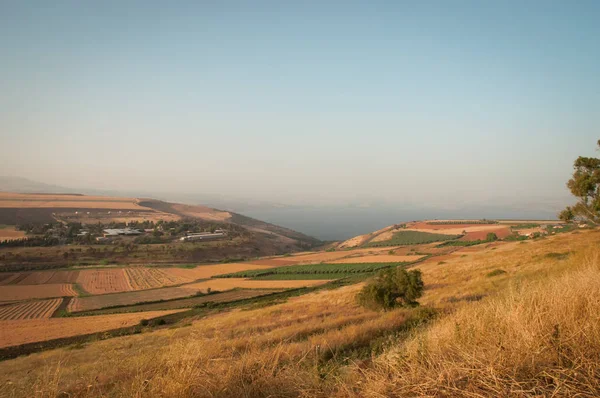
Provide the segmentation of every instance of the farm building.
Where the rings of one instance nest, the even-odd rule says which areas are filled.
[[[213,240],[222,238],[226,236],[226,234],[223,230],[219,232],[211,233],[210,232],[198,233],[189,234],[185,236],[180,238],[180,240],[184,242],[191,241]]]
[[[123,228],[121,229],[104,229],[103,232],[103,236],[105,237],[128,236],[132,236],[139,235],[143,233],[138,230],[130,228]]]

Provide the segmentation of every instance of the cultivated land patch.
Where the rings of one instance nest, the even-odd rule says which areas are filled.
[[[356,274],[367,274],[383,268],[405,265],[409,263],[400,262],[382,263],[375,263],[327,264],[318,264],[298,265],[274,268],[269,270],[252,270],[217,276],[217,278],[247,278],[274,279],[278,280],[285,279],[337,279]]]
[[[14,226],[9,226],[1,225],[0,228],[0,242],[7,240],[11,240],[24,238],[25,236],[25,232],[16,230]]]
[[[189,298],[171,300],[157,303],[128,306],[102,310],[93,311],[93,315],[116,313],[165,310],[176,309],[189,308],[210,302],[215,303],[222,303],[247,299],[274,293],[281,292],[281,289],[240,289],[225,292]]]
[[[112,293],[130,291],[133,289],[125,273],[124,269],[95,269],[93,270],[81,270],[77,278],[77,283],[87,292],[94,295]]]
[[[237,288],[252,289],[288,289],[315,286],[329,282],[331,280],[252,280],[241,278],[225,278],[221,279],[213,279],[193,284],[187,286],[206,293],[209,288],[213,291],[223,291]]]
[[[134,290],[141,290],[157,288],[167,286],[182,284],[190,281],[188,278],[180,277],[156,268],[134,267],[130,267],[128,268],[124,268],[125,274],[133,291]]]
[[[286,257],[286,261],[291,261],[295,264],[309,264],[314,263],[327,262],[339,259],[348,256],[351,252],[341,251],[336,251],[332,252],[322,252],[300,255],[295,255],[288,257]]]
[[[0,348],[73,336],[82,335],[111,330],[136,325],[143,319],[150,319],[174,313],[181,310],[172,310],[168,311],[158,311],[127,314],[105,315],[100,316],[65,318],[35,319],[9,321],[0,321]]]
[[[76,296],[77,294],[73,288],[73,285],[69,284],[47,284],[43,285],[28,285],[24,286],[14,285],[5,285],[0,288],[0,301],[18,301],[31,299],[60,297],[71,296]]]
[[[364,263],[377,263],[412,262],[417,261],[425,256],[419,255],[387,255],[383,254],[381,255],[372,255],[358,256],[343,258],[338,260],[330,261],[330,263],[335,264],[341,264]]]
[[[62,298],[57,298],[55,299],[32,301],[28,301],[16,304],[0,306],[0,320],[10,320],[35,319],[50,318],[54,312],[58,309],[63,300]]]
[[[184,278],[191,282],[202,279],[207,279],[214,276],[248,270],[264,270],[272,268],[274,267],[270,265],[259,265],[252,263],[229,263],[225,264],[205,265],[190,268],[179,268],[175,267],[169,268],[162,268],[161,270],[168,274],[173,275],[177,277]]]
[[[425,243],[439,242],[456,239],[460,237],[460,235],[455,235],[425,232],[421,231],[404,229],[394,233],[390,239],[383,241],[368,243],[365,246],[369,247],[374,246],[385,246],[408,245],[427,244]]]
[[[71,312],[89,311],[107,307],[129,305],[140,303],[174,299],[192,296],[198,292],[200,288],[195,288],[190,285],[186,285],[186,287],[169,287],[158,289],[134,291],[120,293],[83,297],[77,297],[71,300],[67,308]]]
[[[510,228],[503,227],[505,228],[487,229],[478,231],[466,232],[468,233],[459,240],[467,241],[486,240],[488,233],[493,233],[500,239],[504,239],[512,234]]]
[[[130,198],[95,196],[74,195],[30,194],[24,194],[0,192],[0,208],[97,208],[114,209],[137,210],[145,209],[137,204],[137,199]]]

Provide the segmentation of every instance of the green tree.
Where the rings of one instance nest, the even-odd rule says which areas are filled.
[[[498,240],[498,238],[496,234],[494,233],[488,233],[486,237],[486,240],[489,241],[494,241]]]
[[[369,283],[358,293],[357,298],[359,304],[371,309],[387,311],[397,306],[410,307],[418,305],[417,299],[422,296],[424,284],[419,270],[406,271],[404,268],[390,268],[379,272],[375,278]]]
[[[559,218],[564,221],[583,220],[596,224],[600,223],[600,159],[591,157],[584,157],[580,156],[574,163],[574,172],[572,178],[568,181],[567,186],[573,195],[578,198],[578,202],[574,206],[570,206],[565,209],[559,214]],[[600,148],[600,140],[597,143]]]

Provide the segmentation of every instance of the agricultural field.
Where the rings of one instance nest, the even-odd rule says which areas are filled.
[[[87,293],[94,295],[98,295],[110,293],[124,292],[134,290],[127,277],[124,269],[95,269],[93,270],[81,270],[77,278],[77,282]]]
[[[76,296],[77,294],[73,288],[73,284],[46,284],[42,285],[5,285],[0,288],[0,302],[7,301],[19,301],[31,299],[35,299],[52,298],[70,296]]]
[[[400,230],[402,231],[395,232],[390,239],[383,241],[368,243],[364,246],[368,247],[410,245],[427,244],[425,243],[440,242],[456,239],[460,237],[460,235],[455,235],[436,233],[432,233],[413,230]]]
[[[180,277],[156,268],[134,267],[123,268],[126,276],[133,291],[134,290],[141,290],[157,288],[167,286],[182,284],[190,281],[188,278]]]
[[[323,262],[327,262],[339,259],[347,256],[351,253],[344,251],[333,251],[331,252],[319,252],[307,254],[303,254],[293,255],[285,258],[285,261],[289,261],[295,264],[311,264]]]
[[[32,301],[27,301],[15,304],[5,305],[0,305],[0,320],[11,320],[34,319],[50,318],[54,312],[58,309],[63,300],[62,298],[55,298],[55,299]]]
[[[96,315],[116,313],[138,312],[147,311],[169,310],[173,309],[192,308],[198,305],[210,302],[215,303],[222,303],[248,299],[275,293],[283,291],[280,289],[237,289],[234,290],[213,294],[188,298],[178,299],[149,304],[142,304],[94,311],[90,314]]]
[[[192,296],[196,294],[199,289],[186,284],[186,287],[168,287],[159,289],[132,291],[119,293],[98,295],[83,297],[76,297],[71,300],[67,308],[68,312],[74,312],[89,311],[107,307],[129,305],[146,302],[153,302],[163,300],[168,300]]]
[[[0,241],[10,240],[23,238],[25,236],[25,232],[23,231],[16,230],[14,226],[2,225],[0,225]]]
[[[137,210],[144,209],[138,205],[138,200],[133,198],[113,197],[98,196],[42,194],[24,194],[4,192],[0,192],[0,208],[79,208],[94,209],[92,208],[105,209]]]
[[[181,310],[171,310],[167,311],[159,311],[85,317],[38,319],[12,320],[8,321],[4,320],[0,321],[0,348],[61,338],[100,332],[136,325],[143,319],[150,319],[174,313]]]
[[[191,282],[202,279],[207,279],[213,277],[213,276],[249,270],[265,270],[275,267],[272,265],[259,265],[254,262],[247,263],[232,263],[209,265],[205,265],[189,268],[180,268],[176,267],[166,268],[161,268],[161,271],[176,277],[185,279]]]
[[[400,262],[407,263],[417,261],[425,256],[419,255],[392,255],[382,254],[380,255],[369,255],[348,257],[337,260],[331,261],[328,263],[335,264],[341,264],[364,263],[391,263]]]
[[[251,280],[243,278],[226,278],[222,279],[213,279],[193,284],[188,286],[206,293],[210,289],[213,291],[224,291],[238,288],[247,289],[291,289],[315,286],[327,283],[331,280],[287,279],[289,280]]]
[[[305,275],[329,275],[329,279],[336,279],[355,274],[371,273],[379,269],[395,266],[399,266],[409,264],[406,262],[395,262],[389,263],[376,262],[372,263],[354,263],[332,264],[334,263],[322,264],[298,265],[274,268],[267,270],[257,270],[243,271],[235,273],[217,276],[216,278],[246,278],[265,277],[273,275],[287,275],[291,279],[300,279]]]

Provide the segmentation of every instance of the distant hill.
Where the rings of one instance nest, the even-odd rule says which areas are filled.
[[[6,176],[0,176],[0,192],[34,193],[79,193],[74,189],[39,182],[20,177]]]

